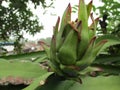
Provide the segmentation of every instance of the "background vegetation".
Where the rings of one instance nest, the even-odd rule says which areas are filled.
[[[29,33],[30,35],[34,35],[39,32],[40,32],[41,29],[43,29],[43,27],[41,23],[40,22],[40,21],[37,16],[34,15],[29,6],[31,2],[34,6],[34,8],[37,8],[38,5],[40,5],[44,8],[47,8],[51,6],[53,2],[53,0],[50,1],[52,2],[48,5],[47,5],[45,0],[30,0],[32,1],[26,0],[0,0],[0,41],[4,42],[11,41],[11,38],[13,38],[12,40],[14,43],[14,47],[16,48],[14,48],[17,53],[20,53],[21,51],[21,47],[23,40],[24,42],[24,37],[22,36],[26,33]]]

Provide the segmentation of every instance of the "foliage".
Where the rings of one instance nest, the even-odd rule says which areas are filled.
[[[35,83],[37,83],[38,81],[38,84],[34,84],[33,84],[34,86],[31,88],[37,88],[35,87],[39,86],[39,82],[39,81],[44,82],[47,77],[51,74],[52,74],[52,72],[48,72],[46,68],[43,65],[41,66],[40,62],[44,62],[42,60],[44,59],[45,61],[45,57],[46,55],[44,51],[37,51],[39,52],[35,52],[24,54],[12,55],[8,56],[4,56],[0,57],[0,68],[2,73],[0,75],[0,82],[2,85],[11,84],[17,85],[22,84],[28,85],[29,84],[33,81],[35,80]]]
[[[42,27],[44,26],[40,25],[38,17],[34,15],[30,8],[29,7],[30,3],[32,3],[33,4],[35,8],[39,5],[41,5],[45,8],[49,7],[46,4],[45,0],[30,0],[32,1],[26,0],[1,0],[0,3],[0,28],[1,26],[0,31],[0,42],[1,40],[4,41],[9,41],[11,37],[14,37],[14,40],[15,44],[14,42],[15,49],[19,54],[21,49],[21,44],[22,40],[24,37],[23,38],[23,33],[28,33],[32,35],[33,35],[38,32],[40,32],[40,30],[44,28]],[[53,0],[51,2],[52,4]]]
[[[79,82],[81,76],[95,71],[99,72],[103,72],[100,70],[105,70],[105,66],[101,65],[98,65],[98,68],[96,64],[92,66],[90,66],[98,55],[99,55],[101,51],[102,51],[106,48],[112,45],[120,44],[120,39],[117,37],[110,35],[104,35],[100,37],[97,37],[96,34],[96,25],[98,21],[98,17],[97,19],[94,19],[92,13],[91,15],[92,1],[86,6],[84,2],[84,0],[80,0],[79,3],[78,16],[78,20],[74,22],[75,21],[71,21],[71,8],[70,4],[69,4],[64,13],[62,18],[61,25],[59,31],[58,29],[60,18],[58,18],[56,25],[53,32],[54,32],[51,43],[50,48],[43,44],[44,47],[48,56],[48,60],[49,59],[51,63],[50,65],[54,72],[60,76],[66,77],[66,79],[71,79]],[[92,23],[89,27],[88,25],[88,21],[89,15],[92,20]],[[111,71],[108,73],[112,73],[112,71]],[[119,68],[119,67],[120,66],[116,67]],[[107,72],[106,70],[105,73]],[[119,74],[118,72],[117,74]]]
[[[78,19],[75,21],[71,21],[71,7],[70,3],[64,12],[61,22],[60,29],[59,26],[60,18],[58,18],[57,22],[54,28],[53,33],[54,33],[50,45],[48,45],[41,41],[40,44],[44,47],[45,51],[34,52],[30,53],[21,54],[6,56],[1,56],[0,59],[0,64],[1,64],[0,68],[2,73],[0,75],[0,79],[4,79],[5,76],[9,83],[11,83],[9,78],[10,76],[15,77],[21,77],[28,80],[31,79],[33,80],[31,84],[27,87],[22,90],[81,90],[79,89],[85,90],[87,89],[96,90],[96,85],[98,90],[104,90],[108,89],[111,90],[115,90],[113,89],[119,90],[120,78],[119,73],[120,75],[120,55],[113,56],[109,55],[105,49],[113,45],[120,44],[120,39],[117,37],[113,35],[107,34],[109,35],[103,35],[98,37],[96,34],[96,26],[99,20],[98,18],[94,19],[92,14],[91,13],[92,1],[87,5],[85,5],[84,0],[79,0]],[[88,27],[88,21],[89,15],[92,20],[92,24]],[[101,79],[104,84],[104,88],[101,87]],[[110,87],[112,86],[113,88]]]
[[[119,5],[120,7],[120,2],[117,0],[110,0],[110,2],[109,2],[106,0],[102,0],[100,1],[104,4],[102,6],[96,7],[96,10],[99,10],[101,19],[100,20],[99,22],[100,26],[98,29],[98,33],[101,34],[114,34],[112,35],[119,37],[120,39],[120,20],[119,22],[120,18],[119,16],[120,12],[120,8]],[[112,55],[114,55],[118,54],[119,56],[120,52],[120,49],[119,51],[120,45],[116,45],[114,46],[110,46],[112,47],[108,48],[108,53]]]
[[[49,80],[49,82],[42,86],[36,89],[37,90],[51,90],[49,89],[54,90],[97,90],[95,89],[100,90],[107,90],[105,89],[114,90],[119,90],[120,78],[118,77],[112,77],[114,76],[109,77],[105,77],[101,76],[96,78],[90,77],[83,78],[84,83],[82,84],[78,84],[80,83],[70,80],[62,80],[64,79],[56,76],[51,77],[53,76],[50,77],[46,80]],[[53,84],[56,83],[56,85]],[[111,81],[112,79],[112,83]],[[112,84],[112,88],[111,86]]]
[[[106,22],[107,27],[106,25],[107,31],[103,31],[103,32],[112,33],[110,32],[115,32],[117,27],[118,27],[118,26],[120,22],[119,23],[120,17],[119,16],[120,12],[119,14],[120,10],[120,6],[119,8],[120,2],[117,0],[118,1],[114,0],[110,0],[110,2],[109,2],[106,0],[102,0],[100,1],[104,4],[103,5],[96,8],[97,9],[98,9],[103,20],[102,21]],[[105,23],[103,23],[104,25],[105,27]],[[103,26],[102,24],[101,26]]]
[[[3,77],[5,78],[9,76],[14,77],[12,78],[16,77],[14,78],[19,77],[25,79],[32,79],[33,77],[33,79],[42,75],[46,73],[48,71],[43,70],[42,72],[42,68],[39,68],[39,64],[33,64],[30,62],[24,62],[24,59],[22,62],[18,61],[14,61],[13,62],[11,61],[2,60],[1,58],[0,62],[0,66],[1,64],[0,69],[1,69],[0,78]],[[30,67],[27,67],[28,66]],[[11,75],[12,73],[12,76]]]

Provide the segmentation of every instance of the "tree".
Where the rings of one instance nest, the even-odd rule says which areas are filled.
[[[102,6],[96,7],[96,10],[99,10],[100,16],[100,22],[99,20],[100,27],[98,29],[99,34],[111,34],[120,38],[120,9],[119,5],[120,7],[120,2],[117,0],[109,0],[111,1],[106,0],[102,0],[100,1],[104,4]],[[119,51],[120,45],[117,45],[109,47],[108,52],[109,53],[112,55],[117,55],[115,54],[119,55],[120,53],[120,49]]]
[[[103,32],[110,33],[115,32],[117,28],[117,26],[118,28],[120,23],[119,19],[120,21],[120,16],[118,15],[120,15],[119,11],[120,13],[120,9],[119,5],[120,7],[120,2],[117,0],[110,0],[110,2],[109,2],[106,0],[102,0],[100,1],[104,4],[103,5],[96,8],[98,10],[99,10],[101,18],[103,19],[101,20],[100,21],[101,28],[102,26],[103,28],[106,27],[107,31],[103,31]]]
[[[23,38],[23,32],[26,32],[31,34],[32,35],[33,35],[38,32],[40,32],[41,28],[42,30],[43,28],[42,24],[41,26],[38,20],[37,16],[34,15],[30,9],[31,8],[28,8],[29,3],[31,2],[33,3],[35,8],[39,5],[42,5],[42,7],[47,8],[47,6],[45,0],[30,0],[32,1],[26,0],[0,0],[0,40],[5,41],[9,41],[10,39],[10,37],[14,37],[14,40],[15,44],[14,42],[17,51],[20,51],[20,49],[18,49],[20,44],[20,42]],[[52,5],[53,0],[51,0],[51,4],[49,5]]]

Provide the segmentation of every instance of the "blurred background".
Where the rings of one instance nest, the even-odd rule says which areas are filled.
[[[79,2],[79,0],[30,0],[0,0],[0,55],[12,54],[19,53],[23,53],[30,52],[43,49],[40,44],[39,41],[41,41],[41,40],[47,43],[48,44],[50,44],[50,39],[51,41],[53,27],[55,24],[58,17],[58,16],[62,17],[62,15],[68,4],[70,3],[72,7],[72,18],[73,22],[76,18],[77,14],[77,6]],[[99,17],[100,17],[100,19],[98,27],[98,34],[105,34],[109,33],[114,34],[120,36],[120,30],[119,32],[120,24],[120,16],[119,18],[120,12],[120,0],[110,0],[108,3],[108,0],[93,0],[93,10],[94,18]],[[87,4],[92,0],[85,0],[85,3]]]

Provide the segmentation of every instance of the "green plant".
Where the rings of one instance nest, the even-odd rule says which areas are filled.
[[[18,85],[22,84],[26,85],[24,87],[28,85],[35,80],[36,81],[40,80],[42,82],[51,74],[54,72],[48,72],[46,68],[43,65],[41,66],[40,62],[42,62],[46,60],[46,55],[44,51],[39,51],[37,52],[28,53],[22,54],[13,55],[5,56],[1,56],[0,59],[0,71],[1,69],[0,78],[0,84],[4,86],[5,85],[13,84],[14,85]],[[38,85],[39,87],[39,83],[35,85],[34,85],[33,89],[30,90],[34,90]]]
[[[117,0],[110,0],[110,2],[109,2],[106,0],[101,0],[99,1],[103,3],[102,5],[98,7],[96,5],[96,9],[94,10],[99,10],[100,18],[99,22],[100,26],[99,28],[98,26],[98,34],[111,34],[120,38],[120,24],[119,20],[120,20],[119,14],[120,10],[119,12],[120,7],[118,6],[120,6],[120,2]],[[109,46],[108,52],[109,54],[114,55],[119,55],[120,53],[120,49],[119,51],[120,45],[115,45],[110,47]]]
[[[6,77],[10,76],[26,78],[31,78],[34,80],[33,81],[29,86],[22,90],[78,90],[82,89],[86,90],[82,86],[82,81],[86,83],[88,79],[88,81],[92,79],[87,76],[91,76],[93,77],[97,76],[101,76],[101,77],[98,78],[106,78],[102,76],[104,76],[113,75],[119,75],[120,71],[120,64],[119,66],[120,60],[120,56],[112,57],[108,55],[102,54],[104,52],[105,54],[105,48],[106,48],[112,45],[120,44],[120,39],[112,35],[104,35],[100,37],[97,37],[96,32],[96,26],[99,19],[98,18],[94,20],[92,13],[91,15],[92,1],[87,5],[85,5],[84,0],[79,0],[78,19],[75,21],[71,21],[71,5],[69,4],[64,13],[62,19],[60,29],[59,26],[60,18],[58,18],[57,22],[54,28],[54,33],[51,41],[51,45],[50,46],[45,44],[44,42],[40,42],[43,47],[44,47],[45,51],[19,55],[7,56],[2,56],[1,59],[2,68],[4,68],[5,69],[1,72],[4,72],[4,70],[9,71],[10,68],[8,68],[9,66],[12,67],[15,65],[18,65],[18,67],[14,69],[13,73],[8,72],[7,71],[5,75]],[[46,67],[42,68],[38,67],[38,66],[40,62],[45,62],[48,66],[47,67],[48,71],[46,71]],[[89,27],[88,25],[88,20],[89,16],[90,16],[93,22]],[[112,77],[113,80],[116,80],[120,77]],[[1,78],[3,78],[5,74],[0,74]],[[108,83],[108,86],[112,84],[106,82],[106,86]],[[28,66],[28,68],[23,68],[23,66]],[[30,60],[31,57],[34,57],[34,59]],[[35,71],[29,75],[31,71]],[[22,65],[21,60],[24,61]],[[9,59],[9,61],[5,61],[8,59]],[[6,60],[2,60],[2,59],[6,59]],[[13,66],[10,64],[14,64]],[[110,76],[109,78],[106,80],[109,80]],[[116,82],[120,83],[119,81]],[[6,66],[7,63],[7,67]]]
[[[90,67],[90,66],[98,55],[99,55],[101,51],[102,51],[106,48],[112,45],[120,44],[120,39],[111,35],[104,35],[100,37],[97,37],[96,34],[96,25],[99,19],[98,18],[94,20],[92,13],[91,15],[92,1],[86,6],[84,2],[84,0],[79,0],[78,18],[77,19],[74,23],[74,21],[71,21],[71,8],[70,3],[64,12],[61,23],[60,30],[58,30],[59,22],[59,17],[55,27],[54,28],[54,34],[52,38],[51,44],[49,50],[45,45],[45,48],[51,63],[50,65],[54,72],[61,76],[64,76],[69,79],[74,79],[78,81],[83,74],[83,72],[89,73],[92,71],[100,71],[101,73],[101,69],[99,68],[94,68]],[[90,16],[92,20],[92,23],[89,27],[88,24],[88,20],[89,16]]]
[[[120,17],[119,16],[119,12],[120,6],[119,8],[120,3],[119,0],[110,0],[110,2],[109,2],[106,0],[100,0],[100,2],[104,3],[100,6],[96,7],[95,11],[96,10],[99,10],[100,14],[101,18],[102,16],[101,21],[101,29],[104,34],[104,32],[109,33],[116,32],[116,29],[120,22],[119,23]],[[106,27],[107,30],[105,32],[103,28],[104,28],[105,24],[105,22],[107,26]],[[103,22],[103,26],[102,24]]]

